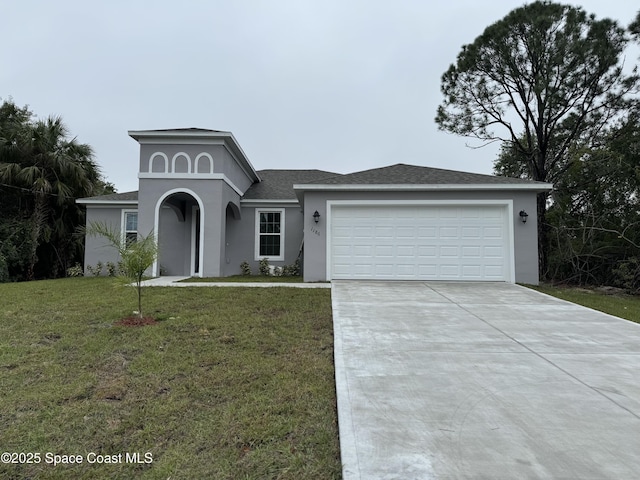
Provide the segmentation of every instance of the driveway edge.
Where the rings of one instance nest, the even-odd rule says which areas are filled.
[[[336,320],[340,314],[340,310],[335,295],[332,295],[332,313],[334,333],[334,362],[338,418],[340,449],[342,468],[343,480],[358,480],[361,478],[356,448],[356,436],[353,422],[351,414],[351,405],[348,382],[345,367],[343,351],[343,333],[339,321]]]

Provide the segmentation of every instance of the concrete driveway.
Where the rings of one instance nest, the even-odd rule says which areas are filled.
[[[332,286],[339,427],[344,479],[354,479],[625,479],[640,478],[640,325],[546,296],[517,285],[498,283],[393,282],[360,282],[336,281]]]

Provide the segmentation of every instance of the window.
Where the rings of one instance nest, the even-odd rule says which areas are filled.
[[[127,243],[137,242],[138,222],[138,211],[123,211],[123,225],[124,239]]]
[[[256,260],[267,258],[271,260],[279,261],[284,260],[284,209],[274,209],[264,210],[256,209],[256,243],[255,254]]]

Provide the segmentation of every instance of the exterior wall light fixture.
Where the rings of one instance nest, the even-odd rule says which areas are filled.
[[[522,210],[519,213],[520,218],[523,224],[527,222],[528,215],[526,211]]]
[[[318,211],[316,210],[313,215],[314,220],[316,224],[319,222],[320,215]]]

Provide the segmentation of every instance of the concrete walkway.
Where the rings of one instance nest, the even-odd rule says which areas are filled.
[[[640,479],[640,325],[569,303],[515,285],[498,283],[351,282],[337,281],[332,291],[339,426],[344,479],[421,479]]]
[[[331,288],[331,283],[303,283],[281,282],[180,282],[191,277],[181,276],[163,276],[144,281],[141,285],[152,287],[263,287],[261,288],[276,287],[305,288]]]

